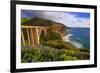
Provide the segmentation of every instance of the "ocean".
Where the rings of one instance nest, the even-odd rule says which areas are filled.
[[[69,35],[66,36],[67,40],[68,41],[75,45],[77,48],[83,48],[90,49],[90,28],[82,28],[73,27],[69,28]]]

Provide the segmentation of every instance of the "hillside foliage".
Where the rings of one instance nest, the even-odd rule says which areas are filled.
[[[47,36],[44,36],[44,35],[43,31],[40,36],[40,45],[39,47],[27,48],[28,47],[24,48],[26,47],[23,48],[22,46],[21,51],[21,61],[22,63],[33,62],[37,62],[52,61],[68,61],[72,60],[70,61],[77,60],[83,60],[90,59],[90,54],[89,49],[85,48],[86,49],[82,48],[78,48],[76,47],[71,43],[66,41],[66,42],[62,40],[62,39],[61,35],[53,31],[52,32],[52,28],[48,30],[48,32]],[[22,18],[21,23],[27,22],[31,19],[28,18]],[[35,19],[38,24],[38,22],[45,23],[44,20],[40,19],[39,20],[39,21]]]

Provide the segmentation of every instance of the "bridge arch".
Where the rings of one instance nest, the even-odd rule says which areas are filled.
[[[32,47],[34,47],[40,45],[40,38],[41,32],[44,32],[44,36],[48,36],[47,35],[48,26],[23,26],[25,25],[21,26],[21,37],[23,45],[24,46],[28,46],[32,45]],[[25,36],[26,34],[27,38],[26,40],[25,38]],[[26,30],[26,32],[27,33],[23,32],[23,28],[25,32]],[[27,43],[26,41],[27,40]]]

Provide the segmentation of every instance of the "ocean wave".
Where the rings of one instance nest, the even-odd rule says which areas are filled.
[[[78,48],[82,48],[83,46],[83,44],[77,41],[70,40],[72,39],[69,37],[73,35],[71,34],[63,37],[63,41],[69,42],[76,46]]]
[[[74,35],[70,34],[66,36],[68,36],[69,37]]]
[[[70,43],[71,43],[77,47],[78,48],[82,48],[84,46],[82,44],[76,41],[70,41]]]

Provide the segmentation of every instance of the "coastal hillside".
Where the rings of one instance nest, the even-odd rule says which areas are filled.
[[[30,62],[36,62],[53,61],[61,61],[78,60],[85,60],[90,59],[90,53],[88,49],[86,48],[78,48],[72,43],[68,41],[64,40],[63,41],[63,37],[68,35],[69,33],[68,31],[69,29],[70,28],[61,23],[46,19],[42,18],[21,18],[21,26],[25,26],[25,28],[20,30],[24,31],[23,32],[24,38],[24,40],[25,46],[22,41],[21,47],[22,46],[21,52],[22,52],[21,58],[21,62],[25,63]],[[24,29],[27,27],[31,27],[30,28],[28,28],[28,37],[27,35],[27,31]],[[30,40],[30,43],[33,43],[29,45],[28,43],[29,41],[28,42],[29,38]],[[39,33],[37,37],[37,34],[39,31],[42,33],[40,35]],[[33,37],[36,36],[34,39],[30,39],[30,38]],[[36,45],[36,46],[34,46],[33,45],[34,43],[36,43]],[[36,28],[38,29],[38,32],[37,31],[37,30],[34,29]],[[29,31],[30,29],[31,28],[32,31]],[[23,40],[23,38],[20,39]],[[31,37],[29,36],[31,35]],[[36,40],[37,42],[35,42]],[[33,27],[35,28],[32,28]],[[36,32],[36,35],[35,33]],[[35,35],[32,35],[33,34]]]
[[[22,20],[21,24],[22,22],[22,26],[35,26],[48,27],[47,32],[47,36],[49,32],[50,34],[50,31],[58,34],[62,37],[61,38],[69,33],[68,32],[67,29],[68,31],[68,27],[61,23],[56,22],[54,21],[41,18],[31,18],[33,19],[27,18],[22,18],[21,22]],[[46,28],[45,27],[45,29],[46,29]]]

